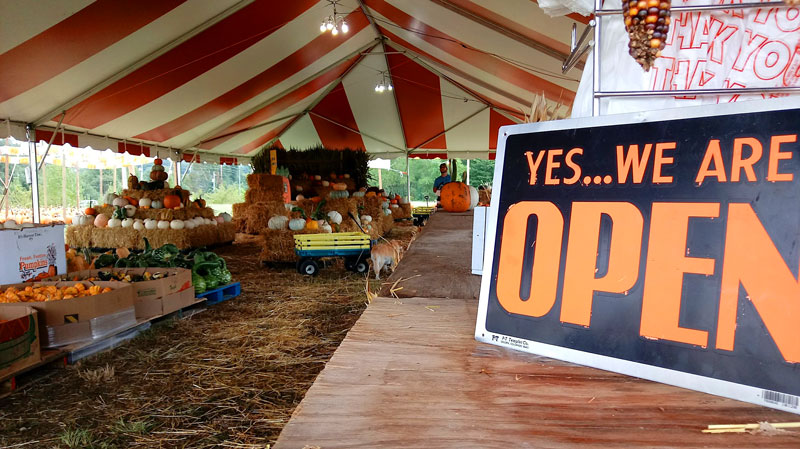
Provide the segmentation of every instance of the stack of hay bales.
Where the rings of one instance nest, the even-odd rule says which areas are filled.
[[[245,202],[233,204],[233,218],[238,227],[239,232],[256,235],[260,234],[262,230],[267,229],[269,218],[276,215],[289,215],[284,202],[284,180],[282,176],[265,173],[254,173],[247,176],[248,189],[245,195]]]

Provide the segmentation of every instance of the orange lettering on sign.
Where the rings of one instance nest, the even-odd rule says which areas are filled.
[[[756,182],[756,176],[753,169],[753,165],[761,158],[763,152],[762,145],[757,139],[746,137],[744,138],[738,138],[734,139],[733,150],[733,158],[731,168],[731,182],[739,182],[740,178],[740,173],[742,169],[744,170],[748,181],[752,182]],[[751,154],[746,158],[742,159],[742,151],[745,144],[751,148]]]
[[[541,163],[544,156],[545,151],[540,151],[537,155],[536,160],[534,161],[532,152],[529,151],[525,153],[529,165],[530,175],[529,181],[529,185],[535,185],[537,181],[537,171]]]
[[[560,162],[556,162],[554,159],[555,156],[559,156],[563,153],[563,149],[555,149],[547,151],[547,160],[545,176],[545,185],[556,185],[560,183],[560,180],[552,177],[552,170],[561,166]]]
[[[643,153],[640,158],[638,145],[630,145],[626,154],[623,145],[616,145],[617,157],[617,164],[618,182],[622,184],[627,183],[628,175],[632,172],[633,183],[637,184],[641,183],[643,178],[652,148],[652,144],[646,144]]]
[[[662,175],[662,166],[666,164],[671,164],[674,162],[674,158],[670,156],[664,156],[664,150],[674,150],[676,147],[676,142],[667,142],[663,143],[657,143],[655,149],[654,162],[653,183],[669,183],[673,181],[673,177]]]
[[[749,204],[734,203],[729,205],[722,274],[716,343],[718,349],[732,351],[734,346],[740,285],[743,286],[784,359],[791,363],[800,363],[800,301],[800,285]]]
[[[586,326],[590,325],[593,296],[595,291],[623,293],[634,285],[638,277],[643,227],[643,218],[639,209],[631,203],[623,202],[575,202],[572,206],[562,299],[561,321]],[[599,279],[595,277],[601,215],[610,216],[612,223],[611,236],[607,274]]]
[[[784,143],[791,143],[797,141],[797,134],[793,135],[786,135],[772,136],[770,143],[770,147],[767,180],[775,182],[780,181],[793,181],[793,174],[789,173],[778,173],[779,160],[791,160],[793,156],[793,151],[781,152],[780,149],[780,145]]]
[[[575,155],[583,155],[583,148],[574,148],[568,152],[566,156],[566,164],[569,168],[573,170],[574,175],[571,177],[563,180],[564,184],[571,185],[576,183],[580,178],[582,171],[581,167],[572,160]]]
[[[679,326],[683,278],[684,273],[713,275],[715,262],[713,259],[690,257],[686,256],[688,225],[690,217],[718,218],[720,205],[716,203],[653,203],[651,219],[650,236],[647,255],[640,331],[640,335],[650,338],[663,339],[706,347],[708,342],[708,332]]]
[[[695,181],[698,184],[702,184],[706,177],[716,177],[718,182],[727,182],[727,177],[721,152],[720,144],[720,140],[716,139],[710,140],[702,162],[697,174]],[[712,161],[714,165],[713,169],[710,168]]]
[[[498,301],[505,310],[511,313],[536,317],[541,317],[548,313],[555,303],[558,282],[564,221],[563,216],[559,209],[551,202],[523,201],[510,207],[504,219],[496,285]],[[524,300],[521,296],[522,268],[526,249],[526,239],[529,216],[536,215],[537,225],[530,291],[528,299]]]

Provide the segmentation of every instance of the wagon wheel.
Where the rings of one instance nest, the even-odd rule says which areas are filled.
[[[298,263],[297,268],[298,272],[304,275],[315,276],[319,271],[319,266],[315,260],[311,259],[301,259]]]
[[[361,274],[367,273],[369,271],[369,267],[368,263],[365,258],[356,256],[345,259],[345,266],[347,269],[355,272]]]

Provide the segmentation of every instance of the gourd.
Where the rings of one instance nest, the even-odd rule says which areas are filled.
[[[183,220],[175,219],[170,222],[170,228],[172,229],[179,230],[184,229],[185,225]]]
[[[158,200],[153,200],[151,203],[151,208],[156,209],[161,209],[163,206],[162,202]]]
[[[109,219],[107,215],[103,214],[98,214],[96,218],[94,220],[94,226],[99,227],[105,227],[108,225]]]
[[[169,229],[170,227],[170,222],[165,220],[161,220],[157,222],[157,228],[160,229]]]
[[[333,199],[348,198],[350,193],[346,190],[334,190],[330,192],[329,192],[328,196]]]
[[[155,220],[149,219],[148,220],[144,222],[144,225],[145,229],[152,230],[157,229],[157,223]]]
[[[326,180],[322,181],[322,186],[324,187],[328,187],[330,184],[330,182]]]
[[[139,201],[139,207],[143,208],[147,208],[151,207],[152,200],[149,198],[141,198]]]
[[[342,222],[342,218],[341,214],[337,211],[329,211],[327,215],[330,222],[336,224],[341,224]]]
[[[120,197],[116,197],[118,198],[113,199],[111,204],[116,207],[124,207],[128,205],[130,203],[125,199]]]
[[[138,206],[138,201],[134,198],[129,196],[125,196],[124,199],[127,200],[129,205]]]
[[[471,186],[469,186],[470,194],[470,206],[468,210],[472,210],[478,205],[480,198],[479,192],[478,191],[475,187]]]
[[[268,224],[268,229],[278,230],[282,230],[286,229],[289,221],[288,217],[278,215],[280,216],[274,216],[269,219]]]
[[[194,203],[201,208],[205,208],[206,206],[206,202],[203,198],[199,198],[195,200]]]
[[[229,213],[225,212],[223,212],[218,215],[223,218],[224,222],[230,222],[232,221],[232,217]]]
[[[105,195],[104,200],[105,204],[112,204],[114,200],[118,197],[115,193],[111,192],[110,192]]]
[[[373,218],[369,215],[362,215],[360,218],[360,219],[363,224],[367,224],[372,222]]]
[[[132,205],[129,204],[129,205],[124,206],[125,214],[128,217],[132,217],[135,215],[136,211],[136,207]]]
[[[134,230],[140,231],[146,228],[141,220],[135,220],[132,226]]]
[[[131,218],[126,218],[121,221],[121,227],[125,228],[129,228],[133,226],[134,220]]]
[[[218,224],[224,223],[225,221],[224,217],[222,215],[218,215],[215,219]]]
[[[347,186],[346,183],[333,183],[332,186],[333,190],[340,191],[342,191],[347,190]]]
[[[361,197],[365,197],[365,192],[363,191],[352,192],[352,197],[357,198]]]
[[[326,233],[332,233],[333,231],[333,230],[330,224],[326,223],[324,223],[324,224],[320,226],[320,230],[321,230]]]
[[[93,225],[95,218],[94,216],[90,215],[85,215],[81,217],[80,225]]]
[[[139,187],[139,182],[138,177],[134,176],[136,175],[131,174],[128,179],[127,181],[129,190],[137,190]]]
[[[16,221],[12,219],[9,219],[4,223],[3,227],[6,229],[18,229],[18,225]]]
[[[449,212],[464,212],[470,209],[471,202],[472,202],[470,189],[467,184],[459,182],[450,182],[443,186],[440,194],[442,207]]]
[[[297,202],[304,200],[305,198],[302,194],[298,194],[296,197],[296,201],[299,201]]]
[[[321,175],[314,175],[314,180],[316,181],[320,181],[322,179]]]
[[[319,223],[315,220],[308,220],[306,223],[306,224],[305,228],[309,230],[318,230],[319,228]]]
[[[388,209],[384,209],[383,211],[385,216],[391,215],[391,211]]]
[[[306,225],[306,223],[305,219],[299,218],[295,218],[297,219],[293,219],[289,220],[288,226],[290,230],[295,231],[303,230]]]
[[[175,209],[181,206],[181,198],[177,195],[171,194],[165,196],[163,202],[163,207],[170,209]]]

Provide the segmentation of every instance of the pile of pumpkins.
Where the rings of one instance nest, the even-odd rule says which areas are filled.
[[[174,194],[165,196],[162,205],[162,201],[143,198],[139,200],[129,197],[120,197],[113,193],[109,193],[106,197],[106,203],[115,206],[111,218],[91,207],[87,208],[82,215],[76,215],[73,219],[73,224],[80,225],[92,225],[96,227],[121,228],[132,228],[136,230],[167,229],[192,229],[201,225],[215,225],[232,221],[231,215],[223,212],[213,219],[198,217],[186,220],[176,219],[172,220],[138,219],[133,218],[136,213],[137,207],[158,209],[165,208],[178,208],[183,207],[179,196]]]
[[[309,218],[292,218],[281,215],[277,215],[270,218],[268,222],[268,228],[272,230],[290,230],[295,232],[304,230],[315,231],[319,230],[325,233],[332,233],[334,226],[338,227],[342,222],[342,215],[336,211],[329,211],[325,219],[316,220]],[[358,218],[365,231],[372,230],[372,217],[368,215],[363,215]]]

